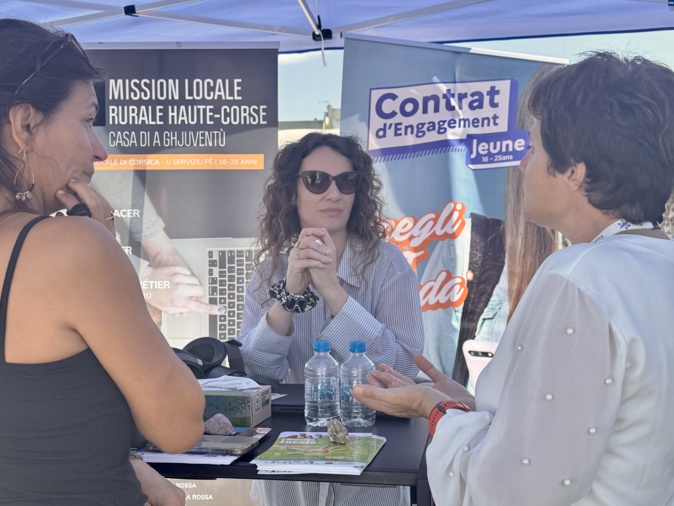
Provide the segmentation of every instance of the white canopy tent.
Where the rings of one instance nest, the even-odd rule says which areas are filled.
[[[2,0],[0,15],[23,18],[63,27],[76,35],[83,43],[112,42],[278,42],[281,52],[309,51],[324,48],[342,48],[345,33],[354,33],[424,42],[459,42],[542,36],[672,29],[674,25],[674,0],[653,0],[448,0],[235,0],[177,0],[139,1],[134,4],[112,0],[83,1],[75,0]]]

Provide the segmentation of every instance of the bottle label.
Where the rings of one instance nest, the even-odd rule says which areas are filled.
[[[312,382],[307,382],[305,385],[305,401],[337,401],[338,399],[337,395],[339,391],[339,381],[335,378],[328,378],[328,379]]]
[[[354,386],[360,384],[360,382],[355,380],[350,381],[346,381],[342,382],[341,394],[341,398],[342,402],[349,402],[347,403],[357,402],[351,394],[351,392]]]

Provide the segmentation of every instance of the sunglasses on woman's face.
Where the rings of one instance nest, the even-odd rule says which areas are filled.
[[[356,190],[360,181],[360,173],[354,172],[345,172],[338,175],[334,176],[322,171],[312,170],[314,171],[306,171],[301,173],[297,178],[302,178],[304,185],[309,192],[316,194],[323,194],[328,190],[333,180],[334,180],[340,193],[348,195],[353,194]]]

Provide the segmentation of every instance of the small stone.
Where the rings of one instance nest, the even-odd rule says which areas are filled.
[[[217,413],[207,420],[204,425],[204,433],[214,435],[230,435],[234,433],[234,429],[232,424],[228,418],[224,414]]]
[[[333,418],[327,421],[327,432],[331,442],[341,444],[347,444],[349,440],[348,433],[347,429],[338,418]]]

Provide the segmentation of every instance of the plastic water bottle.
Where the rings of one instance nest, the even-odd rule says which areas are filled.
[[[305,418],[307,425],[323,427],[327,425],[328,419],[339,417],[339,366],[335,359],[330,355],[330,341],[314,341],[314,355],[305,365],[304,371],[305,381]]]
[[[366,349],[366,343],[361,341],[351,341],[350,346],[351,356],[341,365],[340,372],[341,400],[341,420],[344,425],[348,427],[366,427],[374,424],[376,415],[376,411],[364,405],[352,397],[351,391],[354,386],[360,384],[367,384],[366,376],[374,369],[374,363],[365,355]]]

